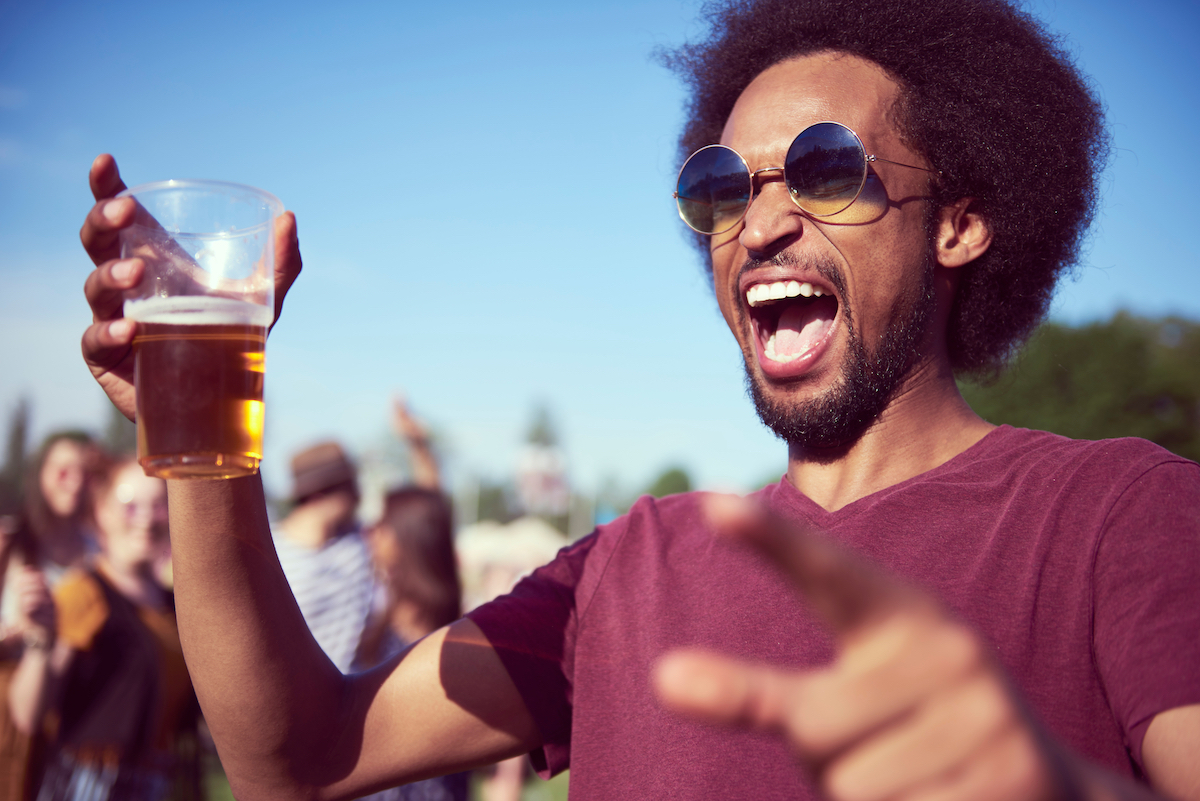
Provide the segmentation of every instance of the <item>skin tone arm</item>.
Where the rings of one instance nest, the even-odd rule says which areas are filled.
[[[848,801],[986,799],[1153,799],[1149,790],[1084,762],[1054,742],[1033,720],[978,636],[949,616],[935,600],[821,539],[738,499],[716,495],[708,506],[710,522],[718,533],[756,547],[785,572],[837,635],[840,657],[827,669],[795,673],[697,652],[678,652],[663,658],[654,675],[660,697],[667,706],[706,720],[774,731],[786,739],[829,799]],[[1198,799],[1195,755],[1200,752],[1200,707],[1184,707],[1159,714],[1152,723],[1144,741],[1145,762],[1154,787],[1176,799]]]
[[[472,622],[461,621],[432,635],[371,673],[348,677],[339,673],[314,641],[292,597],[272,546],[260,479],[256,476],[226,481],[170,481],[168,488],[178,622],[184,652],[202,708],[235,793],[241,799],[349,798],[386,786],[493,762],[537,747],[540,739],[524,704],[495,653]],[[121,291],[138,283],[144,265],[138,260],[118,261],[117,231],[133,219],[133,200],[109,201],[123,186],[111,156],[101,156],[92,164],[91,185],[97,201],[81,231],[82,242],[97,266],[84,287],[95,318],[82,339],[85,361],[111,399],[132,420],[134,408],[132,341],[137,324],[121,318]],[[277,311],[301,267],[294,218],[289,212],[276,221]]]
[[[431,447],[428,432],[420,420],[412,415],[404,396],[398,396],[393,399],[393,411],[392,420],[394,432],[407,443],[414,484],[425,489],[439,490],[441,485],[439,468]]]
[[[35,568],[24,566],[15,581],[18,600],[19,628],[37,634],[36,642],[27,642],[12,678],[7,699],[14,724],[18,730],[27,735],[31,734],[40,727],[43,715],[53,705],[60,678],[67,670],[75,651],[61,641],[55,641],[56,617],[54,603],[43,574]]]
[[[1156,716],[1150,724],[1143,741],[1143,756],[1147,771],[1155,787],[1167,796],[1194,801],[1200,800],[1200,761],[1196,758],[1200,751],[1200,705],[1191,705],[1166,711]]]
[[[4,592],[10,560],[13,556],[13,549],[16,524],[14,518],[8,517],[0,517],[0,596]],[[10,648],[15,647],[17,631],[10,621],[0,620],[0,656],[7,657]]]

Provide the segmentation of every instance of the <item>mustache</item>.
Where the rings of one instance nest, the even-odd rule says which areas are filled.
[[[838,264],[827,257],[821,256],[810,259],[805,259],[788,251],[782,251],[769,258],[763,259],[748,257],[739,270],[738,277],[739,281],[747,272],[760,268],[771,266],[785,268],[810,268],[827,280],[836,290],[840,298],[845,299],[846,295],[846,284],[844,276]]]

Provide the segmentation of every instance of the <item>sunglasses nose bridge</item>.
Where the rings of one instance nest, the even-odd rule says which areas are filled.
[[[783,167],[768,167],[750,172],[753,196],[743,214],[740,238],[743,247],[754,253],[768,253],[780,248],[782,243],[789,242],[799,235],[804,225],[805,212],[796,201],[791,189],[787,186]],[[776,182],[784,184],[779,189],[764,193],[767,184]],[[787,195],[787,200],[774,194],[779,191]]]
[[[752,188],[755,188],[765,181],[760,177],[769,174],[776,174],[776,177],[768,180],[779,180],[783,179],[784,171],[784,167],[770,167],[752,171],[750,174]]]
[[[748,213],[749,207],[760,194],[765,184],[777,181],[785,181],[784,167],[767,167],[750,172],[750,196],[747,202],[747,208],[745,213]]]

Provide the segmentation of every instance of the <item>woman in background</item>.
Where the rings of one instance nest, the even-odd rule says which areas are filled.
[[[58,720],[38,801],[110,801],[160,801],[172,793],[198,796],[198,775],[193,764],[175,754],[181,732],[191,732],[196,718],[195,702],[179,642],[172,597],[157,581],[154,570],[167,536],[166,482],[146,476],[132,456],[102,464],[92,484],[93,509],[100,551],[88,565],[65,576],[53,593],[57,614],[56,641],[47,648],[26,649],[8,695],[15,723],[27,733],[39,728],[47,711]]]
[[[95,548],[89,504],[87,500],[88,480],[98,451],[90,437],[81,431],[64,431],[47,436],[26,471],[21,514],[13,528],[0,531],[0,799],[29,799],[36,781],[41,744],[15,726],[8,704],[10,682],[25,649],[47,649],[53,635],[53,610],[48,588],[58,583],[67,571],[82,564]]]
[[[458,619],[461,614],[461,592],[453,543],[452,512],[450,502],[442,492],[421,487],[406,487],[388,494],[380,521],[366,533],[372,552],[376,573],[385,594],[381,612],[364,633],[359,651],[358,668],[364,669],[380,663],[426,635]],[[384,791],[369,797],[373,801],[465,801],[468,797],[469,773],[464,772],[418,782]]]
[[[51,586],[55,585],[68,570],[81,564],[95,548],[87,494],[89,476],[98,451],[88,434],[76,431],[64,431],[47,436],[26,473],[21,515],[15,530],[4,534],[0,542],[0,587],[4,587],[4,597],[0,604],[0,616],[7,625],[13,621],[16,599],[11,580],[26,566],[40,567]]]
[[[368,533],[377,574],[387,593],[386,614],[387,631],[376,633],[397,640],[403,647],[456,620],[461,616],[461,591],[453,542],[451,505],[445,495],[438,491],[416,487],[405,487],[388,494],[381,519]],[[386,650],[399,651],[397,646]]]

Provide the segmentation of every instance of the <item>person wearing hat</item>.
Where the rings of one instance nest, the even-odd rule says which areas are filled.
[[[295,508],[271,533],[282,567],[305,621],[321,648],[340,671],[349,673],[371,609],[374,582],[369,552],[356,516],[359,494],[355,468],[339,443],[327,440],[296,453],[291,462]]]

